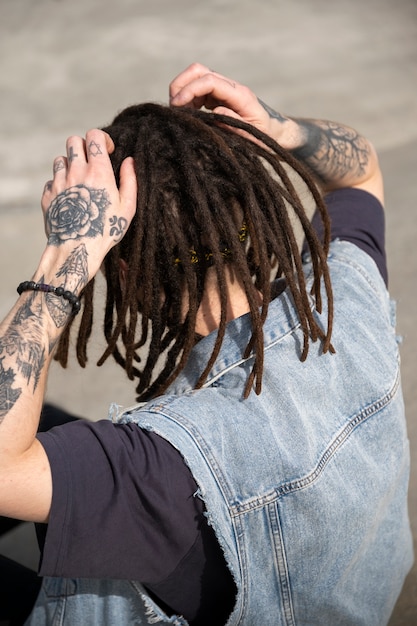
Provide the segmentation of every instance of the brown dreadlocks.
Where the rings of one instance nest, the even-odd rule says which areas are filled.
[[[236,277],[244,287],[250,311],[253,332],[242,357],[254,356],[252,370],[245,389],[245,398],[254,385],[256,393],[260,393],[263,367],[263,327],[271,295],[271,270],[284,277],[294,300],[304,337],[301,359],[306,359],[310,340],[322,339],[324,352],[333,349],[330,342],[333,313],[331,288],[326,259],[330,236],[329,219],[319,191],[310,175],[294,157],[257,129],[234,119],[202,111],[174,108],[149,103],[130,107],[121,112],[105,130],[113,138],[116,148],[111,157],[117,180],[122,161],[128,156],[133,156],[138,184],[137,213],[125,237],[107,256],[104,263],[107,292],[104,326],[107,348],[99,361],[100,366],[110,354],[124,368],[130,379],[138,379],[136,390],[141,401],[163,392],[184,367],[196,339],[195,330],[197,312],[204,292],[207,271],[212,267],[216,275],[221,302],[221,318],[213,351],[195,387],[202,386],[220,350],[226,327],[225,267],[231,262]],[[312,314],[298,245],[290,215],[295,215],[301,225],[312,259],[314,278],[312,291],[317,309],[321,310],[320,282],[324,281],[329,313],[326,333],[322,330]],[[324,224],[324,242],[319,241],[288,172],[288,166],[295,170],[310,190]],[[83,367],[87,361],[86,349],[92,326],[94,280],[83,293],[84,307],[77,340],[77,359]],[[65,366],[67,360],[70,326],[60,342],[56,358]],[[126,280],[121,284],[119,267],[121,258],[128,264]],[[254,142],[232,127],[244,130],[259,141]],[[185,313],[183,298],[186,289],[187,307]],[[147,356],[141,364],[145,343]],[[258,300],[259,291],[262,295],[262,307]]]

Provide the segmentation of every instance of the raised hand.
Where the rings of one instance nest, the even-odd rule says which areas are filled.
[[[283,125],[291,121],[261,102],[249,88],[198,63],[194,63],[182,72],[169,85],[170,102],[172,106],[188,106],[198,109],[204,107],[216,113],[227,115],[241,120],[252,125],[277,140],[283,135]]]
[[[77,296],[99,269],[107,252],[122,239],[135,213],[137,196],[137,187],[132,158],[126,159],[122,166],[120,174],[120,189],[118,189],[109,156],[114,147],[112,139],[102,131],[95,129],[88,132],[85,139],[77,136],[70,137],[67,141],[67,156],[57,157],[54,161],[53,170],[54,178],[45,185],[41,201],[48,243],[35,276],[41,283],[41,290],[53,289],[45,294],[46,305],[50,315],[58,329],[66,324],[70,310],[65,298],[58,298],[56,289]]]
[[[98,270],[105,255],[124,235],[135,213],[137,188],[132,158],[126,159],[122,166],[120,176],[120,190],[117,186],[108,154],[115,148],[111,139],[105,132],[95,129],[88,132],[85,139],[74,136],[67,140],[67,155],[56,158],[54,162],[54,178],[46,184],[41,202],[45,221],[45,229],[48,239],[48,256],[67,257],[66,265],[77,267],[82,282],[91,279]]]
[[[18,285],[20,297],[0,327],[0,473],[8,479],[0,482],[0,514],[35,521],[47,521],[51,501],[52,485],[48,461],[44,450],[35,437],[43,400],[48,370],[56,344],[76,307],[81,290],[99,269],[105,255],[124,235],[135,213],[137,201],[136,179],[132,159],[125,159],[120,172],[120,190],[117,186],[109,155],[114,148],[112,139],[100,130],[93,130],[87,133],[85,140],[80,137],[71,137],[67,143],[67,155],[54,160],[54,178],[45,185],[41,203],[43,211],[48,242],[39,264],[32,277]]]
[[[346,186],[361,188],[371,192],[383,202],[383,192],[382,179],[375,150],[369,141],[355,130],[345,125],[325,120],[293,118],[277,112],[257,98],[249,88],[198,63],[194,63],[178,75],[171,83],[169,89],[171,106],[204,107],[216,113],[228,115],[250,124],[271,137],[284,148],[292,152],[295,157],[306,164],[316,177],[325,191]]]

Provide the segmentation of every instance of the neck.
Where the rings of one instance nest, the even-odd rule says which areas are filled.
[[[207,274],[206,285],[205,291],[197,314],[196,327],[196,334],[203,336],[208,335],[219,327],[221,316],[221,303],[217,278],[214,269],[211,267]],[[226,316],[226,323],[249,312],[250,308],[243,285],[238,281],[231,267],[227,267],[225,272],[226,276],[226,295],[227,299]],[[259,292],[259,305],[261,305],[262,297]]]

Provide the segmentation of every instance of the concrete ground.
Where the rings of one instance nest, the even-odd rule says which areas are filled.
[[[391,293],[398,302],[398,332],[403,336],[402,369],[413,464],[410,491],[410,511],[414,532],[417,538],[417,388],[415,375],[417,332],[415,328],[417,257],[416,235],[417,121],[417,0],[264,0],[208,0],[205,4],[189,0],[116,0],[35,0],[0,0],[0,265],[3,269],[0,287],[0,315],[4,315],[14,301],[17,283],[31,276],[43,245],[43,238],[39,200],[45,181],[51,177],[52,157],[63,153],[66,137],[109,122],[118,109],[143,100],[167,101],[167,83],[188,64],[197,60],[252,87],[262,99],[283,113],[331,119],[347,123],[371,138],[379,152],[386,182],[387,234]],[[65,373],[54,366],[47,394],[48,400],[93,420],[105,416],[111,400],[126,406],[133,401],[133,390],[117,366],[110,363],[98,371],[93,357],[102,344],[97,336],[89,368],[82,372],[73,363]],[[37,552],[31,525],[24,525],[0,541],[0,553],[12,556],[24,563],[36,566]],[[417,625],[417,566],[409,576],[389,626]]]

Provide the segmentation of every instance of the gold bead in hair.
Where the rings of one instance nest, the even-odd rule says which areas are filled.
[[[241,243],[245,242],[248,232],[248,228],[245,221],[242,226],[238,232],[238,238]],[[220,248],[220,253],[225,259],[230,259],[232,255],[231,249],[224,243]],[[191,248],[189,250],[190,258],[190,262],[193,264],[199,263],[200,261],[199,257],[195,249]],[[204,253],[204,259],[206,263],[210,263],[212,261],[213,253],[212,251],[208,251]],[[182,263],[181,259],[177,256],[174,260],[174,264],[178,265]]]

